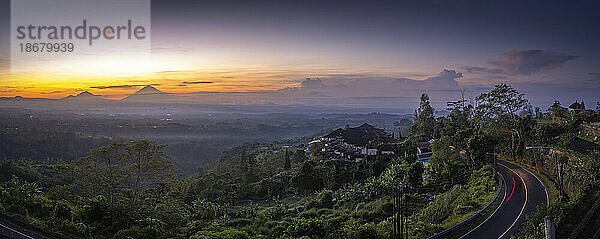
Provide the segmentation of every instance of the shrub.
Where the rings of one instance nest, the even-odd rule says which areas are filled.
[[[53,221],[60,220],[70,220],[72,215],[72,210],[69,204],[65,203],[66,202],[58,201],[54,206],[54,207],[52,215],[52,219]]]
[[[309,236],[319,236],[323,237],[329,229],[329,225],[321,219],[315,218],[301,218],[293,221],[291,225],[289,225],[284,234],[294,237]]]
[[[319,200],[318,198],[319,205],[320,203],[322,207],[331,205],[333,202],[334,197],[333,195],[333,191],[329,190],[324,190],[320,192],[318,196]]]
[[[348,226],[344,228],[345,233],[348,238],[357,239],[362,239],[379,238],[377,231],[377,229],[374,223],[369,223],[361,225],[356,225],[356,224]]]
[[[200,220],[197,220],[187,223],[186,229],[190,234],[194,233],[198,231],[204,230],[209,224],[207,221]]]
[[[190,237],[190,239],[245,239],[250,238],[250,237],[247,232],[234,229],[226,229],[228,230],[220,231],[221,232],[203,231],[197,232],[197,233]]]
[[[439,225],[440,224],[431,224],[425,223],[420,221],[413,225],[411,229],[412,229],[412,233],[411,234],[415,236],[417,238],[427,238],[432,235],[439,231],[444,230],[444,227]]]
[[[378,237],[381,238],[387,239],[392,238],[393,224],[393,223],[387,220],[384,220],[377,224],[377,229],[376,227]]]
[[[318,211],[314,208],[307,210],[299,214],[299,217],[302,218],[315,218],[319,216],[319,215]]]
[[[236,227],[240,227],[250,225],[252,225],[253,221],[250,219],[243,218],[240,218],[232,220],[226,224],[229,226]]]
[[[206,200],[195,200],[192,204],[191,208],[190,209],[192,215],[192,219],[197,220],[209,220],[209,221],[214,219],[217,218],[217,206],[213,203]]]
[[[115,239],[120,239],[139,238],[159,238],[159,233],[157,229],[148,227],[146,228],[140,228],[136,226],[127,229],[123,229],[117,232],[113,237]]]
[[[312,163],[308,162],[304,162],[298,171],[296,171],[290,181],[290,185],[296,192],[301,193],[308,194],[317,190],[321,188],[323,183],[315,171]]]

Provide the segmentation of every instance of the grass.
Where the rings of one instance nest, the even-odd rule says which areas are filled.
[[[537,121],[536,119],[536,123],[541,124],[549,124],[553,123],[553,121],[548,119],[541,119],[543,120],[538,119]]]
[[[536,170],[530,171],[537,176],[542,182],[546,188],[551,205],[552,204],[557,203],[559,199],[559,191],[553,181],[548,178],[545,174],[537,172]]]
[[[480,195],[475,200],[472,195],[467,196],[482,207],[473,207],[471,211],[458,215],[451,215],[440,223],[431,225],[439,229],[449,228],[467,219],[483,208],[487,204],[492,201],[497,192],[497,186],[495,186],[493,191],[487,191]],[[484,210],[477,216],[473,218],[468,222],[459,226],[441,236],[447,238],[458,238],[478,225],[485,220],[488,216],[492,214],[501,202],[504,194],[504,190],[500,190],[498,194],[499,199],[493,201],[491,205]],[[443,195],[453,197],[456,202],[451,203],[454,208],[455,204],[461,200],[460,198],[465,196],[465,192],[468,195],[470,190],[469,188],[464,188],[460,190],[460,194],[452,196],[452,194],[446,195],[452,191],[457,189],[455,187]],[[471,178],[468,185],[480,188],[481,184],[472,185]],[[495,181],[494,185],[497,185],[496,177],[489,178]],[[442,208],[434,208],[434,209],[443,211]],[[439,203],[439,201],[435,201],[432,203]],[[491,167],[489,171],[491,175]],[[446,199],[442,199],[444,202]]]
[[[494,213],[495,210],[499,207],[503,200],[505,192],[505,185],[503,181],[503,187],[498,194],[498,196],[494,202],[477,216],[468,222],[456,228],[450,232],[444,235],[444,237],[451,238],[458,238],[465,234],[479,225],[490,216]]]

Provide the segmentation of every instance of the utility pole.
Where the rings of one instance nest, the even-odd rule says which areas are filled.
[[[394,238],[399,239],[401,238],[404,239],[408,238],[408,234],[407,215],[408,210],[407,205],[408,207],[407,201],[405,197],[405,190],[404,185],[397,184],[394,188],[393,199],[394,212],[393,223],[393,230]]]
[[[494,175],[496,174],[497,160],[497,154],[495,152],[495,148],[493,152],[494,153],[485,153],[492,156],[492,164]]]

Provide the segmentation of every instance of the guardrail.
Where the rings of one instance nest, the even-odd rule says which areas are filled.
[[[497,192],[495,196],[485,207],[474,214],[472,215],[468,218],[458,223],[453,226],[446,229],[440,232],[435,234],[428,238],[429,239],[437,238],[441,238],[446,234],[450,232],[468,222],[479,216],[479,214],[485,210],[496,201],[502,189],[502,185],[503,185],[502,181],[502,177],[497,171],[498,177],[498,188]]]
[[[73,235],[66,235],[67,237],[64,235],[60,235],[56,233],[49,230],[37,227],[34,226],[21,219],[8,215],[0,211],[0,220],[7,222],[16,227],[14,228],[8,227],[6,224],[4,227],[11,231],[17,231],[14,229],[18,229],[18,234],[20,234],[25,238],[47,239],[48,238],[73,238]],[[23,235],[23,232],[25,232],[30,235]]]

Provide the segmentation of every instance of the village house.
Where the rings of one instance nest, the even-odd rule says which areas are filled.
[[[431,156],[433,155],[432,146],[434,139],[430,139],[432,140],[422,142],[418,142],[416,145],[417,153],[417,162],[418,162],[422,163],[424,167],[429,167],[429,161]]]
[[[318,164],[331,164],[337,169],[348,169],[348,164],[354,164],[357,168],[359,164],[367,163],[370,157],[381,155],[394,155],[395,151],[393,145],[396,141],[391,134],[386,133],[383,129],[378,129],[366,123],[354,128],[348,126],[341,128],[335,130],[329,134],[319,139],[311,141],[305,152],[309,153],[311,149],[318,150],[318,154],[321,159]]]

